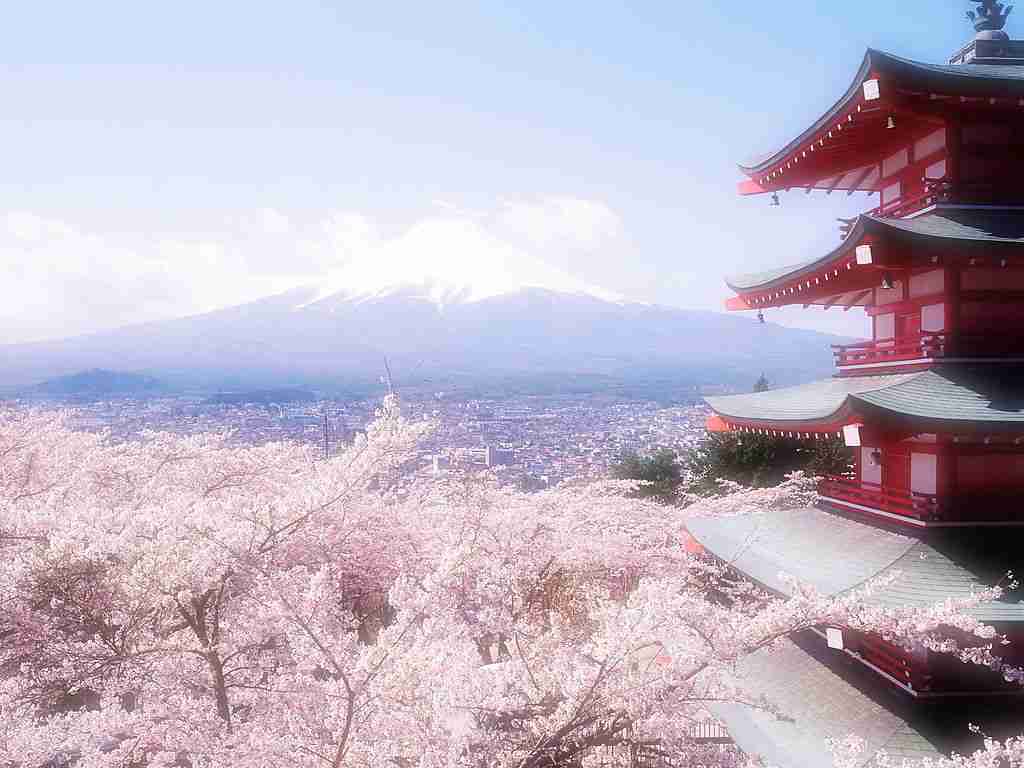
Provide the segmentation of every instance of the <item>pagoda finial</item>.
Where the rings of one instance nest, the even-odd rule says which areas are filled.
[[[1008,39],[1003,30],[1009,15],[1013,9],[1013,5],[1007,6],[996,0],[969,0],[972,4],[977,5],[976,11],[968,11],[966,15],[973,24],[975,29],[979,33],[979,37],[983,36],[993,38]]]

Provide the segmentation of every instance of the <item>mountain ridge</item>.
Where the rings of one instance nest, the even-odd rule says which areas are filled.
[[[348,291],[317,297],[316,288],[307,286],[244,304],[194,316],[130,326],[68,339],[0,346],[0,381],[7,385],[25,385],[86,369],[113,368],[181,377],[200,372],[230,374],[242,385],[281,381],[296,383],[318,379],[379,376],[386,356],[397,371],[485,376],[559,373],[634,378],[646,371],[707,371],[706,382],[755,380],[763,372],[779,384],[799,381],[831,372],[830,344],[839,338],[815,332],[758,323],[745,317],[632,302],[606,300],[589,293],[565,293],[542,288],[524,288],[453,304],[438,304],[429,297],[392,292],[381,296],[354,298]]]

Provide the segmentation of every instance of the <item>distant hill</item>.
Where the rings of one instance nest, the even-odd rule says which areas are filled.
[[[164,386],[158,379],[145,375],[96,368],[48,380],[32,388],[31,393],[56,397],[109,397],[158,393]]]
[[[219,393],[205,401],[209,404],[227,404],[231,405],[242,404],[277,404],[314,401],[317,399],[314,393],[299,389],[291,389],[284,388],[280,389],[259,390],[249,392],[227,393]]]
[[[760,323],[748,317],[630,302],[592,294],[525,287],[496,295],[442,294],[427,285],[383,290],[374,294],[326,293],[314,286],[197,316],[132,326],[76,338],[0,347],[0,386],[23,386],[93,367],[151,371],[180,388],[241,392],[298,387],[330,392],[340,381],[379,392],[385,357],[389,360],[397,385],[450,390],[448,382],[513,381],[528,391],[527,382],[540,381],[560,392],[603,382],[647,389],[653,380],[666,396],[698,387],[723,385],[749,391],[762,373],[779,386],[825,376],[832,372],[831,344],[842,340],[827,334]],[[128,391],[93,375],[48,383],[51,390]],[[132,380],[129,386],[147,390],[144,378]]]

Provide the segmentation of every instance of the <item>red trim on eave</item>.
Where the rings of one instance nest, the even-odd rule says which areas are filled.
[[[739,292],[738,296],[726,302],[726,309],[733,311],[779,307],[793,305],[807,305],[819,303],[829,298],[872,289],[881,281],[881,273],[867,272],[865,266],[856,264],[856,258],[844,255],[834,261],[827,262],[812,271],[805,272],[794,278],[780,278],[771,290],[755,289]],[[858,245],[867,242],[867,238],[849,242],[844,254],[854,251]]]
[[[748,179],[738,183],[737,186],[739,195],[744,196],[751,196],[765,193],[769,191],[763,187],[756,181],[752,179]]]
[[[711,432],[740,432],[744,431],[778,433],[784,436],[789,435],[798,438],[804,435],[828,435],[841,433],[844,426],[853,423],[859,423],[860,420],[851,416],[847,418],[828,421],[798,423],[794,422],[762,422],[722,416],[716,413],[705,422]],[[715,426],[719,428],[711,429],[710,426],[713,419],[717,419]],[[724,425],[724,429],[720,428],[719,422]]]
[[[723,433],[732,431],[728,423],[720,416],[716,414],[713,414],[706,419],[705,428],[708,432],[715,433]]]

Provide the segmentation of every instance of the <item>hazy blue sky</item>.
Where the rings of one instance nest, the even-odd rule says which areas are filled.
[[[595,285],[644,301],[716,309],[727,294],[721,276],[818,256],[838,241],[834,216],[871,208],[874,198],[789,194],[780,208],[736,196],[737,161],[789,139],[822,113],[848,86],[868,45],[926,61],[942,61],[971,36],[963,2],[687,2],[355,3],[275,2],[39,2],[7,5],[0,34],[0,147],[0,342],[69,334],[131,322],[194,312],[249,299],[310,279],[351,257],[367,239],[385,242],[437,218],[481,229]],[[773,313],[778,321],[855,332],[863,327],[862,313]]]

